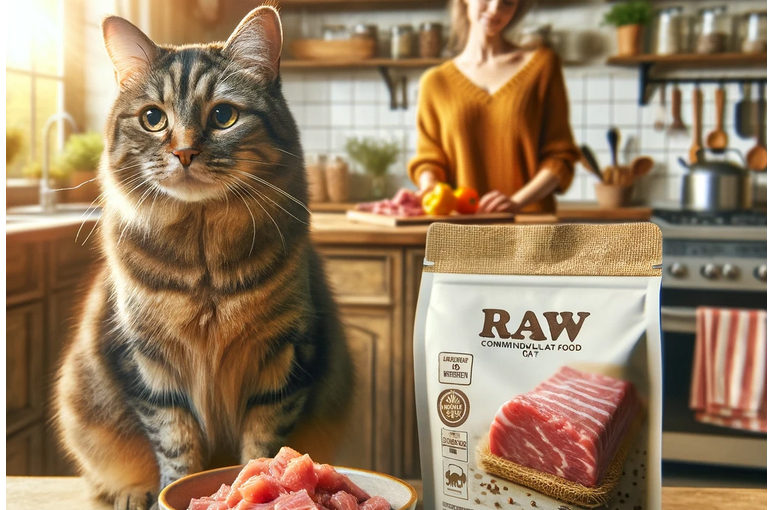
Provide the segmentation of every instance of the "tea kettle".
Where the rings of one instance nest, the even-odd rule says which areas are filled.
[[[697,162],[691,165],[687,164],[683,158],[679,158],[679,162],[687,171],[682,180],[682,192],[681,203],[683,208],[694,211],[732,211],[750,209],[753,205],[753,178],[746,166],[741,152],[735,149],[728,149],[720,151],[707,150],[703,148],[697,152]],[[731,153],[737,155],[741,164],[731,161],[727,156]],[[720,157],[720,159],[706,159],[706,153]]]

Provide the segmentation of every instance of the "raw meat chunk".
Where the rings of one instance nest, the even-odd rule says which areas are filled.
[[[305,490],[301,490],[281,497],[275,502],[275,510],[317,510],[317,506]]]
[[[272,460],[269,458],[261,458],[249,461],[239,474],[231,486],[231,491],[225,500],[229,506],[233,506],[243,499],[239,490],[240,486],[249,479],[260,474],[264,474],[269,472],[269,466]]]
[[[272,476],[280,479],[284,472],[290,460],[300,457],[300,453],[288,447],[282,447],[278,453],[270,463],[270,472]]]
[[[385,498],[379,496],[375,496],[360,504],[358,510],[391,510],[391,506]]]
[[[616,453],[639,409],[640,403],[634,387],[631,383],[608,376],[586,373],[563,366],[559,371],[529,392],[515,397],[500,408],[490,429],[490,449],[493,454],[521,465],[556,475],[589,487],[597,485],[604,477],[609,464]]]
[[[340,491],[345,491],[355,496],[360,503],[370,498],[367,493],[356,485],[346,476],[337,472],[332,466],[325,464],[316,464],[315,469],[318,479],[318,487],[327,491],[334,493]]]
[[[287,490],[274,478],[266,474],[260,474],[251,478],[242,484],[239,489],[244,501],[251,503],[265,503],[273,501],[282,494],[286,494]]]
[[[330,507],[334,510],[358,510],[358,503],[357,498],[350,494],[343,491],[340,491],[331,496],[330,501]]]
[[[314,468],[314,463],[307,454],[300,457],[290,459],[281,477],[281,485],[291,491],[296,491],[305,490],[312,495],[317,484],[318,478]]]

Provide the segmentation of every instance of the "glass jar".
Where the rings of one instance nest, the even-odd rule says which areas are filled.
[[[695,50],[697,54],[711,54],[720,53],[726,51],[728,38],[729,26],[729,19],[726,13],[726,6],[701,9],[698,14],[699,20],[698,35]]]
[[[419,34],[419,56],[422,58],[438,58],[442,49],[442,25],[438,23],[426,22],[421,24]]]
[[[355,38],[371,40],[377,44],[378,33],[378,29],[376,25],[368,24],[356,24],[352,32],[352,38]]]
[[[683,9],[680,7],[673,7],[660,10],[657,15],[656,36],[655,40],[656,44],[655,53],[661,55],[667,55],[676,54],[681,52],[682,25],[682,15]]]
[[[766,11],[754,11],[745,14],[743,23],[744,35],[742,38],[742,52],[755,54],[766,53],[767,49],[767,15]]]
[[[413,57],[413,27],[410,25],[398,25],[391,28],[391,58],[396,59],[410,58]]]
[[[350,35],[348,30],[345,25],[325,25],[322,29],[322,38],[325,40],[344,40],[349,39]]]

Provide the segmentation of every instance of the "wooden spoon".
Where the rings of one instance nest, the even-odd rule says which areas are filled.
[[[670,131],[685,131],[686,127],[682,119],[681,112],[682,95],[680,89],[677,84],[675,84],[672,93],[672,122],[670,126]]]
[[[707,147],[714,150],[722,150],[727,148],[728,144],[728,136],[723,127],[724,122],[725,92],[723,86],[719,86],[716,91],[715,96],[716,110],[717,114],[716,129],[708,134],[706,140]]]
[[[692,144],[689,153],[689,159],[691,163],[696,163],[699,161],[698,154],[702,147],[702,119],[703,97],[701,89],[697,86],[695,86],[693,94],[693,120],[694,124],[693,129],[693,135]]]
[[[651,157],[647,156],[639,156],[634,159],[631,164],[632,174],[633,178],[636,179],[641,177],[646,174],[652,169],[654,165],[654,161]]]
[[[765,114],[764,88],[764,84],[760,82],[759,87],[758,111],[757,132],[757,143],[748,153],[746,157],[747,164],[750,169],[757,171],[765,171],[767,166],[767,151],[763,138]]]

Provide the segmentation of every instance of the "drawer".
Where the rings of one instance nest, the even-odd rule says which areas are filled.
[[[392,305],[395,300],[395,278],[401,278],[401,273],[396,265],[401,261],[401,251],[336,250],[332,249],[319,250],[325,261],[326,272],[337,301],[342,304],[351,305]]]
[[[59,289],[65,287],[71,287],[82,282],[83,278],[89,271],[94,270],[94,263],[97,257],[97,250],[98,240],[93,237],[83,246],[83,242],[89,231],[80,233],[79,241],[75,241],[75,235],[69,232],[65,235],[52,239],[48,244],[48,264],[50,269],[51,281],[51,289]]]
[[[44,366],[43,306],[39,302],[31,305],[23,305],[6,309],[6,400],[7,432],[11,432],[40,417],[43,407],[45,388]]]
[[[7,438],[6,443],[6,476],[44,476],[43,424],[39,422]]]
[[[7,243],[6,268],[6,291],[7,305],[15,304],[42,297],[44,281],[43,272],[43,248],[41,242],[19,242],[13,241]]]

